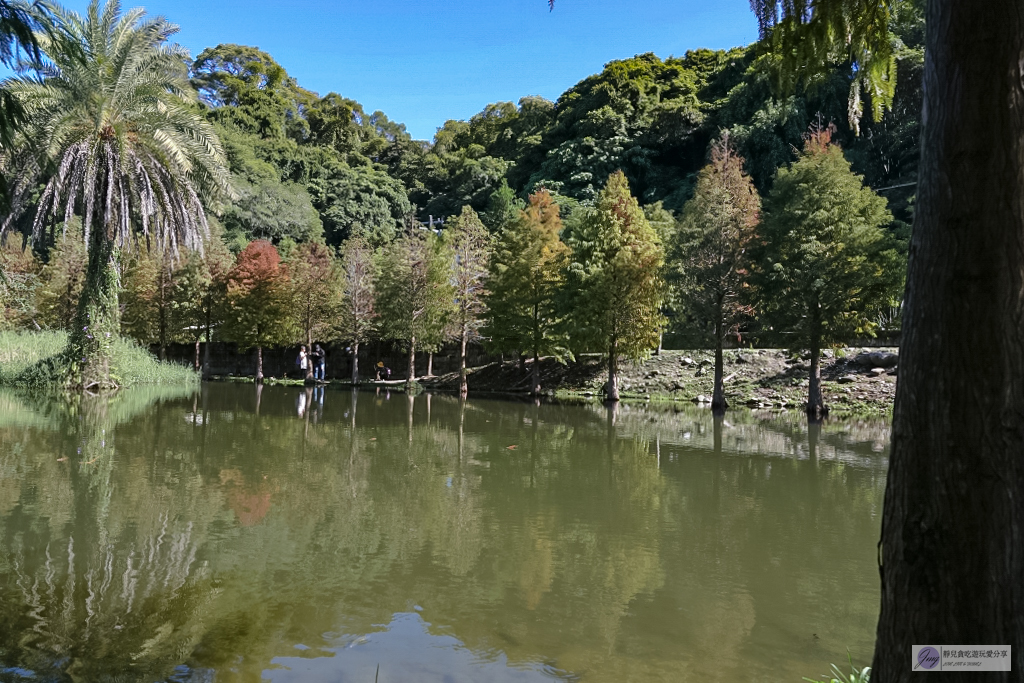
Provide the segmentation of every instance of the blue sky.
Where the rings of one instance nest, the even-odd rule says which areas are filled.
[[[178,40],[196,56],[203,48],[222,43],[254,44],[272,55],[302,86],[322,94],[334,91],[361,102],[367,111],[382,110],[392,119],[406,124],[414,138],[429,139],[446,119],[467,119],[491,102],[538,95],[553,99],[581,79],[600,70],[605,62],[651,51],[663,58],[701,47],[722,49],[755,41],[757,28],[748,0],[557,0],[554,12],[549,12],[546,0],[337,0],[322,2],[307,0],[152,0],[145,2],[122,1],[123,7],[143,6],[152,14],[161,14],[182,28]],[[87,1],[65,0],[67,8],[84,12]]]

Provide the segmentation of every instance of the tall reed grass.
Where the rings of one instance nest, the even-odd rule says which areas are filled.
[[[67,334],[59,331],[0,331],[0,385],[27,387],[58,387],[67,374],[61,371],[71,361],[66,356]],[[118,386],[125,387],[139,385],[196,385],[200,378],[187,366],[158,360],[144,348],[130,339],[118,338],[112,346],[111,377]]]

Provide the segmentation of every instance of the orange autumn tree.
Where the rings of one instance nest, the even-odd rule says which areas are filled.
[[[262,351],[264,346],[288,343],[294,335],[290,305],[289,278],[286,270],[282,266],[278,251],[269,241],[259,240],[250,243],[238,256],[235,265],[229,272],[227,282],[227,297],[229,312],[226,322],[225,336],[245,348],[257,349],[256,383],[263,383],[263,362]]]

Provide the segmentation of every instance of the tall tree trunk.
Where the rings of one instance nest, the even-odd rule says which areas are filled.
[[[354,340],[351,348],[352,360],[352,367],[351,380],[353,385],[359,384],[358,356],[359,350],[359,340]]]
[[[724,397],[724,383],[723,379],[724,371],[723,344],[723,320],[722,301],[720,296],[717,307],[715,325],[715,339],[716,343],[715,352],[714,385],[711,405],[712,411],[717,413],[724,412],[729,405]]]
[[[212,317],[212,309],[208,304],[205,313],[206,317],[205,334],[205,345],[203,351],[203,376],[206,377],[209,372],[209,362],[211,335]]]
[[[264,379],[263,370],[263,361],[262,346],[258,344],[257,349],[257,362],[255,378],[255,382],[258,384],[262,384]]]
[[[989,643],[1012,646],[1012,672],[985,673],[986,681],[1017,681],[1024,670],[1024,396],[1024,156],[1024,15],[1017,0],[993,0],[983,3],[928,0],[922,149],[908,277],[890,462],[884,504],[880,547],[881,606],[872,676],[879,681],[911,681],[908,657],[913,643]]]
[[[541,392],[540,367],[539,349],[535,346],[533,350],[533,364],[531,372],[531,394],[535,396],[540,396]]]
[[[617,340],[613,335],[609,348],[608,381],[607,385],[606,400],[611,401],[620,401],[618,386],[617,369]]]
[[[463,323],[460,339],[460,357],[459,374],[460,396],[464,397],[468,395],[468,389],[466,355],[468,332],[466,325]]]
[[[407,385],[411,386],[416,382],[415,371],[415,355],[416,341],[415,337],[412,337],[409,344],[408,364],[407,375]]]
[[[820,361],[821,350],[820,335],[817,329],[812,333],[810,355],[810,370],[808,400],[806,411],[809,417],[813,419],[820,419],[827,414],[828,410],[824,403],[821,384]]]
[[[120,332],[120,318],[118,304],[118,276],[115,264],[115,254],[113,239],[108,239],[104,228],[94,228],[90,236],[88,262],[85,280],[76,315],[76,323],[68,341],[68,352],[74,370],[64,383],[71,387],[91,389],[114,387],[110,374],[111,346]]]

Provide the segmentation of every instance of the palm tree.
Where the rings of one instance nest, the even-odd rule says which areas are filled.
[[[21,49],[38,59],[39,53],[34,27],[38,25],[44,9],[36,3],[29,4],[13,0],[0,0],[0,63],[9,67],[14,65]],[[12,142],[14,133],[23,116],[23,112],[17,99],[4,89],[0,94],[0,144],[7,148]]]
[[[28,160],[16,188],[14,204],[39,182],[46,182],[35,211],[34,239],[40,239],[78,217],[89,252],[85,287],[79,304],[78,323],[70,336],[65,369],[69,386],[110,386],[109,347],[119,328],[116,251],[144,243],[174,253],[181,247],[200,249],[207,230],[204,207],[226,190],[228,174],[221,144],[195,104],[197,95],[188,82],[187,50],[167,41],[179,28],[161,17],[147,19],[142,8],[122,13],[119,1],[110,0],[101,8],[92,0],[84,17],[61,8],[54,8],[51,33],[37,35],[42,56],[25,64],[38,76],[10,78],[2,85],[22,102],[28,119],[18,145]]]

